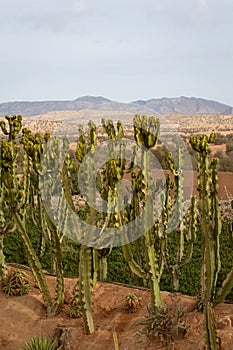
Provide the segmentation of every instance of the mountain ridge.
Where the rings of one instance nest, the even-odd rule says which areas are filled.
[[[128,102],[120,102],[111,100],[102,96],[91,96],[85,95],[72,100],[48,101],[13,101],[0,103],[0,115],[7,115],[20,114],[24,116],[33,116],[55,111],[78,111],[87,109],[117,111],[128,111],[133,113],[162,114],[224,114],[228,115],[233,113],[233,107],[213,100],[208,100],[203,98],[182,96],[171,98],[166,97],[158,98],[153,98],[146,100],[141,99],[139,100]]]

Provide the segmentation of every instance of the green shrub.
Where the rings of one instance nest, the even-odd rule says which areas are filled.
[[[193,295],[199,295],[200,289],[201,255],[201,237],[200,228],[197,229],[197,239],[193,249],[193,255],[191,261],[181,269],[180,286],[179,291],[184,294]],[[125,261],[121,247],[112,248],[111,254],[107,257],[108,265],[108,272],[107,281],[112,282],[117,282],[134,285],[145,286],[145,281],[131,273]],[[223,222],[222,231],[220,238],[220,247],[221,267],[218,283],[219,287],[230,269],[233,263],[233,242],[229,230],[229,222]],[[6,258],[6,262],[12,262],[27,265],[27,261],[19,234],[16,231],[15,233],[4,236],[4,253]],[[73,276],[78,276],[77,267],[79,248],[79,244],[71,240],[65,236],[62,246],[64,275]],[[173,292],[172,286],[169,274],[165,267],[162,275],[160,284],[161,290]],[[40,231],[31,224],[30,229],[30,236],[39,255]],[[47,247],[41,259],[43,269],[51,272],[51,266],[50,249]],[[175,237],[169,239],[169,245],[171,252],[174,245],[175,247]],[[233,300],[233,290],[227,296],[227,300]],[[134,247],[135,243],[132,248],[136,261],[138,253]],[[141,254],[143,254],[143,244],[141,244]],[[158,244],[157,239],[155,245],[157,250]],[[171,255],[171,260],[174,258]]]

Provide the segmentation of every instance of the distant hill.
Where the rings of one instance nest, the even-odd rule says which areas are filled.
[[[101,96],[97,97],[89,96],[83,96],[74,100],[54,101],[37,101],[33,102],[23,101],[10,102],[0,103],[0,115],[2,116],[7,115],[20,114],[24,116],[34,116],[56,111],[78,111],[87,109],[91,110],[114,111],[127,111],[132,113],[163,114],[233,114],[233,107],[221,103],[200,98],[189,97],[167,98],[166,97],[155,99],[143,100],[139,100],[127,103],[112,101]]]
[[[199,98],[180,96],[182,97],[176,98],[168,98],[152,99],[145,101],[142,100],[136,101],[134,103],[151,109],[161,114],[169,114],[167,113],[176,114],[194,114],[192,113],[199,114],[229,114],[233,113],[233,107],[214,101]]]

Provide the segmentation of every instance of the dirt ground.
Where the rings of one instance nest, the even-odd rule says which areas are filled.
[[[17,350],[22,347],[25,341],[29,341],[32,336],[47,335],[52,337],[57,334],[62,330],[62,336],[67,338],[65,350],[115,350],[113,338],[113,332],[117,335],[119,346],[119,350],[152,349],[159,349],[160,347],[156,344],[150,347],[149,344],[143,345],[138,343],[138,339],[133,332],[132,326],[139,320],[144,320],[147,313],[147,306],[150,302],[150,295],[148,290],[144,289],[131,288],[126,286],[102,282],[98,282],[93,292],[94,318],[96,330],[93,335],[84,335],[82,318],[77,319],[73,319],[68,316],[68,303],[71,296],[76,280],[75,278],[65,278],[65,304],[61,313],[59,316],[47,318],[40,293],[29,271],[28,273],[33,284],[31,294],[19,297],[8,297],[0,291],[0,350]],[[195,310],[196,298],[175,293],[162,292],[163,303],[166,304],[172,308],[177,305],[186,310],[186,320],[189,325],[187,332],[184,337],[180,337],[161,349],[171,350],[201,350],[205,349],[205,345],[203,323],[203,314]],[[218,334],[222,350],[233,350],[233,304],[223,304],[215,309],[218,325]],[[133,313],[129,313],[126,306],[125,300],[127,293],[133,293],[139,298],[139,306]],[[55,283],[55,278],[51,276],[46,276],[51,291],[54,291]]]

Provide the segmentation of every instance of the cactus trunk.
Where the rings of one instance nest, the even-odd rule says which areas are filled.
[[[79,278],[77,286],[78,292],[78,302],[80,306],[82,313],[84,321],[84,328],[86,334],[91,334],[95,332],[95,328],[94,323],[92,311],[92,285],[93,283],[91,275],[92,273],[92,249],[86,246],[82,245],[80,249],[79,264]]]

